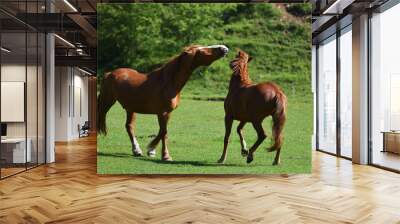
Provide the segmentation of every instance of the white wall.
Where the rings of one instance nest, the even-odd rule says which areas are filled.
[[[18,64],[3,64],[1,67],[1,76],[2,74],[1,81],[4,82],[22,82],[26,83],[25,77],[26,73],[26,68],[28,72],[28,83],[29,87],[34,87],[32,88],[27,88],[27,107],[34,107],[36,113],[37,100],[36,97],[36,82],[30,75],[34,72],[36,77],[36,66],[25,66],[25,64]],[[25,137],[25,122],[7,122],[8,126],[8,137]],[[27,108],[27,116],[28,122],[35,122],[28,124],[28,129],[32,128],[32,129],[36,130],[36,123],[37,115]],[[9,108],[2,108],[2,110],[6,110]],[[43,105],[37,105],[40,107]],[[28,132],[28,137],[30,137],[29,134]],[[24,110],[24,108],[21,109]]]
[[[25,68],[26,70],[25,64],[3,64],[1,67],[1,80],[4,81],[12,81],[25,82],[25,75],[26,73]],[[10,137],[25,137],[25,122],[11,122],[7,123],[7,136]],[[1,108],[1,110],[7,110],[7,108]]]
[[[68,102],[69,98],[68,94],[69,90],[68,91],[70,81],[70,77],[68,75],[68,71],[69,71],[67,67],[56,67],[55,70],[55,128],[55,141],[68,141],[68,115],[69,117],[68,110],[69,106]]]
[[[81,72],[77,69],[72,67],[56,67],[56,79],[55,86],[56,84],[55,99],[55,123],[56,127],[55,138],[56,141],[70,141],[79,138],[78,125],[83,125],[85,121],[88,121],[88,78]]]
[[[22,108],[18,108],[19,112],[24,114],[26,111],[26,122],[24,119],[20,122],[7,122],[7,137],[12,138],[24,138],[26,134],[29,141],[32,152],[32,161],[35,162],[38,157],[40,163],[44,163],[45,144],[44,136],[45,132],[44,127],[45,123],[44,116],[44,79],[44,75],[42,72],[42,66],[28,65],[14,62],[12,63],[5,63],[1,65],[2,82],[22,82],[26,83],[26,108],[24,101]],[[1,107],[2,112],[13,113],[12,111],[6,111],[9,110],[13,110],[13,108],[7,107]],[[24,94],[24,90],[20,90],[20,94]],[[2,95],[2,97],[7,97],[6,95]]]
[[[74,88],[73,95],[74,102],[73,115],[73,119],[71,120],[72,124],[71,136],[78,137],[79,133],[77,128],[78,124],[83,125],[85,121],[88,121],[88,78],[78,70],[74,69],[74,80],[73,84]]]
[[[21,65],[22,64],[3,64],[1,67],[1,81],[4,82],[25,82],[26,69],[25,64]],[[12,127],[14,123],[24,123],[23,121],[21,122],[13,122],[8,125],[11,126],[7,129],[14,128]],[[1,110],[8,110],[8,108],[1,108]],[[22,111],[24,111],[24,108],[22,108]],[[23,132],[22,135],[26,135]],[[7,96],[1,96],[3,97],[1,98],[5,97]],[[29,67],[28,70],[30,69]]]

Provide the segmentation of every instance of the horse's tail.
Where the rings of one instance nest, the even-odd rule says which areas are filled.
[[[272,130],[273,141],[274,141],[273,145],[269,148],[267,150],[271,152],[271,151],[280,150],[281,147],[283,143],[283,133],[282,133],[286,120],[287,97],[281,92],[277,94],[276,99],[276,109],[273,115],[272,116],[273,125]]]
[[[97,104],[98,123],[97,126],[97,133],[106,135],[107,134],[106,121],[106,115],[109,110],[116,100],[113,90],[112,85],[112,77],[111,73],[106,73],[103,80],[101,84],[100,93],[98,97]]]

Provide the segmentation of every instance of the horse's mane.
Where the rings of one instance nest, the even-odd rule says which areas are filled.
[[[156,69],[152,72],[150,73],[162,71],[168,69],[170,69],[171,65],[173,65],[179,62],[180,59],[184,52],[186,52],[190,51],[195,48],[200,47],[200,45],[190,45],[188,46],[183,48],[181,52],[181,53],[178,54],[174,56],[167,60],[166,61],[162,66]]]
[[[251,84],[252,81],[250,80],[248,72],[248,58],[249,58],[248,54],[240,50],[239,51],[239,55],[235,59],[231,61],[230,66],[232,68],[233,72],[232,76],[236,76],[240,77],[240,81],[245,84]]]

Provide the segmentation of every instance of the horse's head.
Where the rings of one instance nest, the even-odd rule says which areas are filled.
[[[220,45],[204,46],[195,45],[185,48],[183,55],[192,58],[192,66],[194,67],[203,66],[207,66],[211,64],[215,61],[227,55],[227,54],[229,50],[225,45]]]
[[[238,52],[234,59],[230,62],[230,66],[232,70],[236,70],[240,64],[246,64],[250,62],[253,58],[248,54],[245,52],[241,50],[238,50]]]
[[[250,56],[245,52],[241,50],[238,50],[238,52],[236,56],[230,63],[230,67],[233,71],[232,76],[237,77],[235,76],[239,76],[241,81],[249,83],[250,81],[247,69],[247,65],[252,59],[252,57]]]

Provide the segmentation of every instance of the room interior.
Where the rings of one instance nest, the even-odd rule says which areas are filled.
[[[1,124],[2,128],[1,137],[1,171],[2,177],[11,175],[37,166],[44,163],[45,159],[44,143],[45,139],[44,126],[44,97],[45,77],[43,73],[44,61],[43,55],[44,47],[44,35],[30,30],[23,33],[16,31],[1,34],[1,43],[7,50],[2,50],[1,65]]]
[[[129,2],[135,1],[83,1],[67,0],[53,1],[45,0],[37,1],[5,0],[0,3],[1,128],[0,163],[0,218],[10,223],[27,219],[39,222],[64,221],[74,223],[92,220],[103,223],[131,221],[146,223],[182,223],[218,221],[222,223],[277,222],[300,222],[395,223],[400,221],[398,196],[400,165],[400,104],[396,96],[400,91],[400,66],[398,59],[400,32],[395,28],[400,20],[400,4],[395,0],[312,0],[312,29],[313,61],[312,88],[314,95],[313,173],[309,175],[233,176],[104,176],[96,174],[96,36],[96,3]],[[90,137],[80,138],[80,131],[86,120],[90,125]],[[309,2],[300,0],[268,1],[275,3]]]
[[[89,130],[93,132],[95,117],[95,104],[88,102],[90,96],[93,102],[96,90],[93,85],[96,81],[93,70],[93,63],[77,62],[75,57],[84,57],[90,60],[88,49],[82,50],[85,46],[80,35],[72,33],[79,48],[69,42],[61,36],[55,34],[52,40],[53,44],[49,47],[49,40],[45,32],[62,29],[57,26],[47,24],[48,27],[42,27],[32,24],[46,21],[39,18],[28,18],[29,15],[44,15],[48,10],[59,11],[64,9],[58,6],[58,2],[54,3],[49,1],[2,1],[0,14],[1,22],[1,55],[0,59],[1,69],[1,114],[0,179],[5,178],[44,164],[54,162],[54,143],[61,141],[70,141],[78,139],[88,134]],[[57,73],[54,77],[52,96],[49,96],[49,73]],[[75,63],[68,63],[71,58],[75,59]],[[50,60],[52,56],[57,56],[57,60]],[[54,115],[54,120],[48,119]],[[53,126],[53,129],[49,130],[49,126]],[[82,127],[89,127],[83,131]]]
[[[395,56],[400,48],[398,41],[400,34],[392,28],[396,26],[395,21],[399,21],[400,17],[400,6],[398,4],[385,12],[375,16],[371,20],[371,30],[372,34],[371,41],[371,51],[376,52],[371,58],[372,62],[371,75],[372,80],[371,93],[372,103],[371,107],[372,111],[371,115],[372,127],[372,162],[376,164],[398,170],[400,169],[400,106],[397,96],[400,94],[400,67]]]
[[[371,142],[365,149],[366,155],[363,163],[398,172],[400,166],[399,143],[399,137],[398,101],[395,96],[399,93],[398,78],[399,70],[395,55],[399,46],[397,42],[400,34],[393,29],[395,21],[398,21],[400,6],[389,1],[367,5],[370,9],[365,12],[367,16],[364,33],[357,33],[353,30],[356,11],[364,3],[358,3],[358,6],[347,6],[343,13],[330,28],[323,27],[321,31],[316,30],[313,40],[314,48],[315,71],[314,78],[317,86],[314,90],[316,97],[317,124],[316,133],[317,138],[315,148],[319,151],[334,155],[360,163],[358,158],[351,158],[358,153],[356,147],[352,147],[352,143],[357,140],[351,136],[357,129],[351,125],[353,121],[362,116],[351,110],[354,106],[358,107],[357,102],[351,102],[355,99],[353,87],[364,88],[362,95],[365,99],[361,106],[365,112],[365,120],[361,122],[365,124],[364,142]],[[357,78],[354,74],[358,68],[354,68],[356,54],[363,54],[365,50],[365,66],[365,77],[366,82],[361,85],[357,86],[362,78]],[[359,47],[358,35],[363,35],[366,41],[364,47]],[[323,18],[322,17],[315,21],[313,25]],[[352,52],[356,49],[360,52]]]

